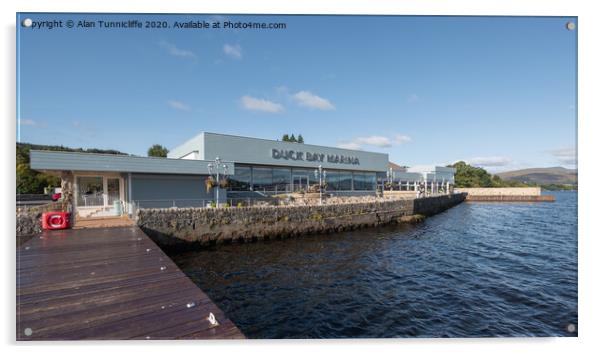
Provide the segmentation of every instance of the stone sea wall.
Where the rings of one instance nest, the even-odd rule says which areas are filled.
[[[41,232],[41,220],[42,212],[27,212],[25,213],[17,214],[16,219],[16,233],[17,237],[33,235],[37,233]]]
[[[293,237],[308,234],[337,232],[365,227],[370,227],[392,223],[409,222],[420,218],[418,214],[426,216],[433,215],[464,201],[466,194],[457,194],[425,198],[376,201],[372,202],[343,204],[252,207],[165,209],[140,209],[137,213],[137,225],[157,242],[164,246],[174,246],[194,243],[203,245],[236,241],[246,242],[265,239]]]
[[[17,246],[30,238],[34,235],[42,231],[41,219],[44,212],[51,211],[61,210],[61,205],[56,203],[48,203],[50,204],[28,207],[18,207],[16,215],[16,226]]]

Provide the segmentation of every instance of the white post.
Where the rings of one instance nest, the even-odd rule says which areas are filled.
[[[319,175],[320,173],[319,184],[320,182],[319,189],[319,195],[320,199],[319,204],[322,205],[322,168],[320,165],[320,170]]]
[[[322,194],[323,176],[324,174],[323,169],[321,165],[319,165],[317,170],[314,170],[315,177],[319,178],[318,179],[319,185],[319,205],[322,205]]]
[[[134,217],[136,216],[134,215],[133,215],[132,196],[131,176],[131,173],[128,173],[128,213]]]
[[[219,191],[220,187],[219,176],[219,162],[215,165],[217,165],[216,171],[217,181],[216,200],[216,207],[219,208]]]

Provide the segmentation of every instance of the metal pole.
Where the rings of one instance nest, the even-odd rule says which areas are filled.
[[[322,205],[322,167],[320,164],[319,168],[319,172],[320,176],[319,181],[320,185],[319,186],[320,205]]]
[[[219,188],[220,190],[219,181],[219,162],[217,158],[216,159],[216,164],[217,166],[216,171],[217,181],[216,179],[217,184],[216,197],[216,207],[219,208]]]

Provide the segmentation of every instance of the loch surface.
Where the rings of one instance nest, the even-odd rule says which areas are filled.
[[[577,317],[577,192],[555,192],[555,203],[463,203],[417,225],[397,225],[335,234],[304,236],[299,238],[242,244],[224,245],[171,255],[180,268],[202,289],[249,338],[443,337],[538,336],[576,336],[578,332]]]

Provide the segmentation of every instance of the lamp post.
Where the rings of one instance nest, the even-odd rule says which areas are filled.
[[[207,165],[208,167],[209,173],[213,176],[215,173],[217,185],[216,196],[216,207],[220,208],[219,207],[219,199],[220,179],[220,169],[224,170],[223,171],[223,174],[226,174],[228,170],[228,166],[226,164],[222,164],[222,160],[218,157],[216,157],[215,160]]]
[[[320,165],[319,164],[318,169],[314,170],[314,174],[315,176],[319,181],[319,195],[320,199],[319,200],[319,204],[322,205],[322,192],[323,180],[325,180],[326,174],[326,170],[323,170],[322,166]]]
[[[391,192],[392,190],[393,174],[393,170],[391,166],[387,171],[387,181],[389,185]]]

